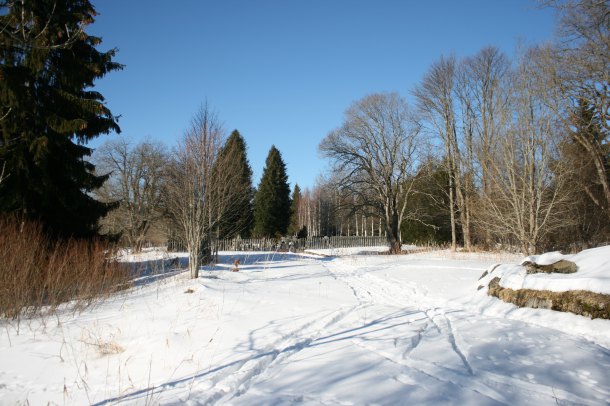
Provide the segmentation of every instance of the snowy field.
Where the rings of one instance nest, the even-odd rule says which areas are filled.
[[[373,248],[348,251],[325,251],[303,255],[264,253],[221,253],[222,264],[202,271],[199,280],[188,280],[188,273],[176,273],[164,279],[145,279],[134,289],[81,314],[63,313],[48,318],[0,324],[0,405],[8,404],[190,404],[279,405],[283,404],[344,405],[382,404],[387,405],[451,404],[460,405],[606,405],[610,403],[610,322],[545,310],[520,309],[487,296],[478,279],[493,263],[519,263],[522,258],[508,255],[454,254],[447,251],[399,256],[373,255]],[[235,258],[240,258],[240,272],[229,272]],[[163,256],[149,255],[151,260],[163,260]]]

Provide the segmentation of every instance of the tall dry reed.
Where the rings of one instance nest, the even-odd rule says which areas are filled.
[[[23,316],[32,316],[56,310],[59,305],[69,302],[72,309],[81,310],[99,301],[120,289],[130,286],[131,276],[128,266],[107,259],[110,247],[107,243],[101,241],[67,240],[51,240],[43,231],[39,224],[8,217],[0,217],[0,317],[18,319]]]

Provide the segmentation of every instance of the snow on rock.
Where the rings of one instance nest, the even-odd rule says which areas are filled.
[[[586,250],[574,255],[565,255],[555,252],[525,258],[521,263],[534,262],[540,265],[549,265],[562,260],[570,260],[578,266],[578,272],[569,274],[549,274],[543,273],[527,274],[523,265],[499,265],[486,279],[485,287],[493,277],[501,277],[500,286],[516,290],[521,289],[547,290],[557,292],[561,292],[573,290],[585,290],[597,293],[610,294],[610,245]]]
[[[528,262],[534,263],[540,265],[550,265],[560,261],[561,260],[569,260],[573,255],[567,255],[561,254],[558,250],[553,252],[546,253],[539,255],[535,255],[529,256],[523,259],[521,263],[522,265]]]

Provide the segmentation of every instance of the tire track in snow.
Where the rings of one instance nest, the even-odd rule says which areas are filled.
[[[235,398],[245,394],[252,385],[266,376],[274,365],[281,363],[309,346],[322,336],[326,330],[350,314],[379,303],[379,296],[383,298],[394,306],[399,306],[405,304],[400,301],[396,301],[396,295],[387,293],[387,288],[381,287],[374,283],[367,290],[366,281],[364,285],[347,284],[358,301],[358,305],[345,308],[333,312],[321,319],[317,318],[311,322],[305,324],[287,334],[254,358],[238,364],[229,374],[222,374],[221,378],[214,383],[214,387],[218,387],[217,391],[203,403],[210,404]],[[302,340],[294,340],[295,337],[302,336],[304,332],[319,324],[324,325],[317,329],[314,334],[309,334],[309,338]],[[320,265],[327,271],[329,275],[340,281],[345,282],[343,278],[337,277],[336,273],[326,265],[326,261],[319,261]],[[239,379],[233,376],[242,374]],[[276,350],[279,346],[282,350]]]
[[[321,317],[317,315],[309,316],[306,321],[286,332],[281,332],[281,337],[271,343],[267,342],[264,348],[249,350],[250,355],[200,372],[193,375],[125,395],[100,402],[99,406],[124,401],[136,401],[143,396],[153,392],[158,396],[171,396],[167,399],[173,399],[182,398],[181,402],[194,401],[198,404],[211,405],[221,402],[229,401],[246,393],[251,386],[257,379],[265,374],[268,369],[298,353],[324,334],[326,330],[363,306],[344,306],[339,309],[331,311]],[[273,322],[261,328],[264,329],[274,326]]]

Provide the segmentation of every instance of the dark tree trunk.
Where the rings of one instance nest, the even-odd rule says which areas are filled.
[[[396,212],[391,215],[391,218],[389,222],[388,231],[389,250],[390,254],[401,254],[401,240],[399,223],[398,219],[398,215]]]

